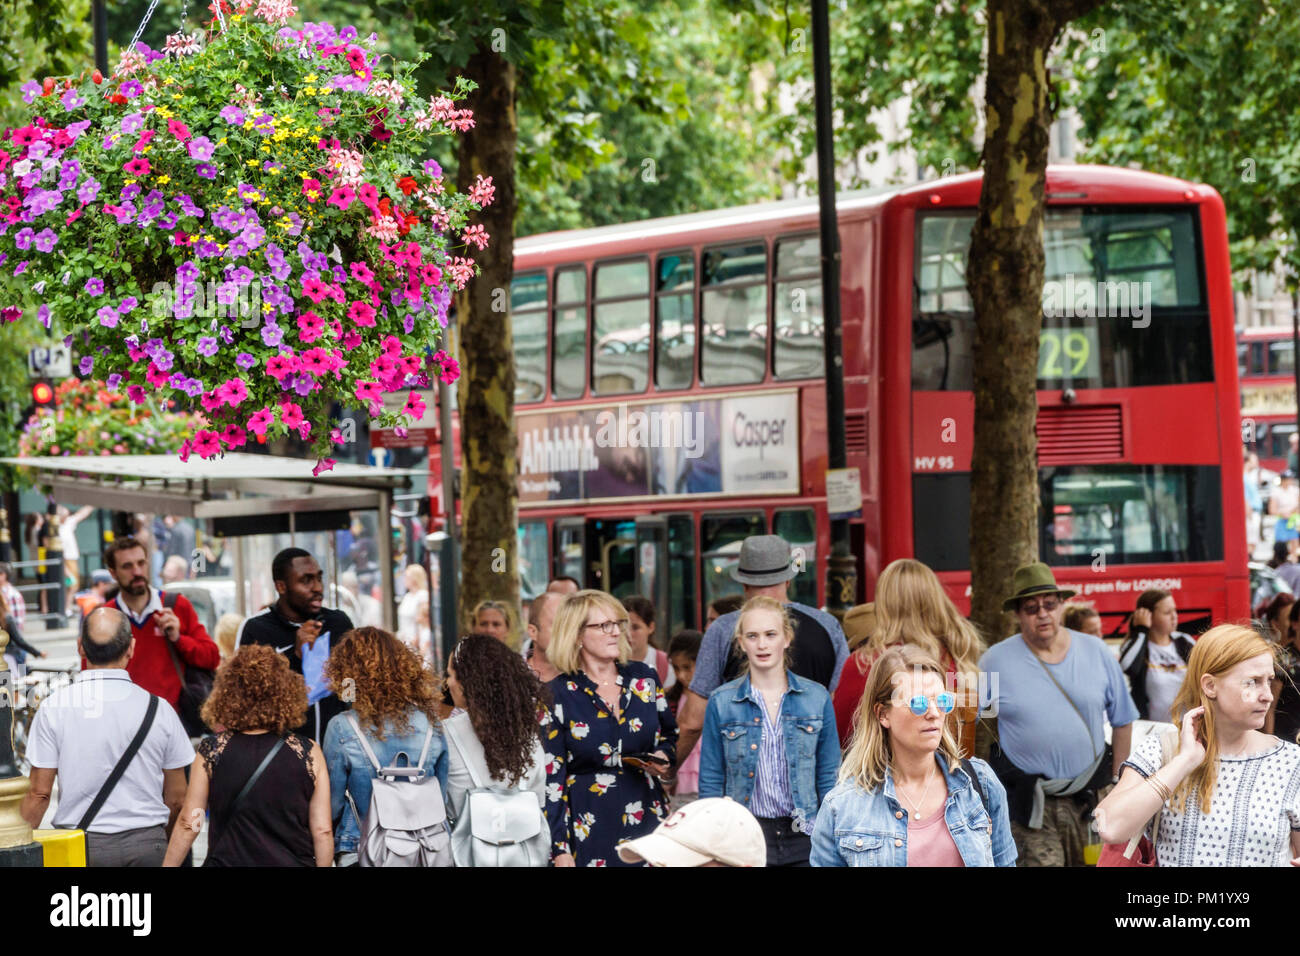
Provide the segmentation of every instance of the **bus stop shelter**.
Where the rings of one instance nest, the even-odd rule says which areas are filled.
[[[247,617],[243,536],[283,532],[294,533],[331,529],[349,511],[377,510],[376,560],[380,570],[384,627],[394,629],[394,587],[392,541],[389,531],[394,492],[410,487],[415,471],[342,463],[316,477],[312,475],[313,461],[277,456],[230,453],[208,461],[193,457],[184,463],[176,455],[58,456],[0,459],[3,463],[33,470],[36,483],[61,504],[85,505],[117,511],[168,514],[211,522],[215,530],[234,541],[234,568],[238,613]]]

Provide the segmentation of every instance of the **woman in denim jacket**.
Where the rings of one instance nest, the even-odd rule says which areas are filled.
[[[327,726],[323,747],[328,767],[332,815],[335,822],[336,866],[355,866],[361,826],[356,814],[364,816],[369,807],[375,772],[347,715],[354,714],[382,767],[397,762],[399,752],[407,754],[407,762],[414,764],[423,748],[426,733],[432,726],[433,734],[424,768],[427,775],[436,775],[446,800],[448,760],[442,732],[437,721],[435,681],[420,655],[387,631],[363,626],[347,633],[330,655],[324,673],[344,701],[352,697],[352,710],[339,713]]]
[[[745,674],[717,688],[709,697],[700,745],[699,798],[729,796],[751,811],[765,832],[768,866],[808,866],[811,835],[821,802],[835,784],[840,754],[831,697],[825,687],[790,672],[787,660],[795,632],[780,602],[762,595],[746,602],[736,625],[736,644],[746,657]]]
[[[943,669],[935,659],[913,645],[891,647],[875,663],[857,715],[857,725],[836,786],[824,801],[813,838],[812,866],[1014,866],[1017,853],[1011,834],[1005,790],[984,760],[962,760],[949,718],[956,704],[956,695],[945,689]]]

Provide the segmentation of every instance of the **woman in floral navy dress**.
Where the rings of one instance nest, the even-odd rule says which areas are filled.
[[[585,589],[567,597],[556,614],[548,657],[561,674],[549,683],[554,702],[541,716],[548,775],[546,813],[552,836],[552,860],[556,866],[621,866],[617,845],[652,831],[668,814],[668,803],[662,781],[671,776],[678,730],[654,670],[641,662],[629,662],[628,621],[623,605],[603,592]],[[623,762],[624,755],[655,755],[663,761]]]

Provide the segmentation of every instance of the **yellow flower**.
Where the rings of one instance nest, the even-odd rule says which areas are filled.
[[[170,182],[170,177],[165,175],[157,177],[156,182],[159,185],[164,185]]]
[[[308,75],[304,78],[307,83],[313,83],[317,81],[317,75],[314,73]]]
[[[309,87],[304,88],[303,92],[307,95],[315,95],[317,91],[316,91],[315,87]]]
[[[258,161],[255,159],[250,159],[246,161],[246,165],[251,167],[258,165]]]
[[[263,306],[262,306],[264,313],[270,314],[276,307],[270,303],[263,303]]]

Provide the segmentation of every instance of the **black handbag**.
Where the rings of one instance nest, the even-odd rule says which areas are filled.
[[[172,642],[163,636],[164,641],[181,684],[181,690],[177,705],[178,715],[187,734],[193,738],[210,733],[199,712],[214,688],[215,671],[183,664]],[[164,608],[174,609],[179,595],[165,593],[161,595]]]

